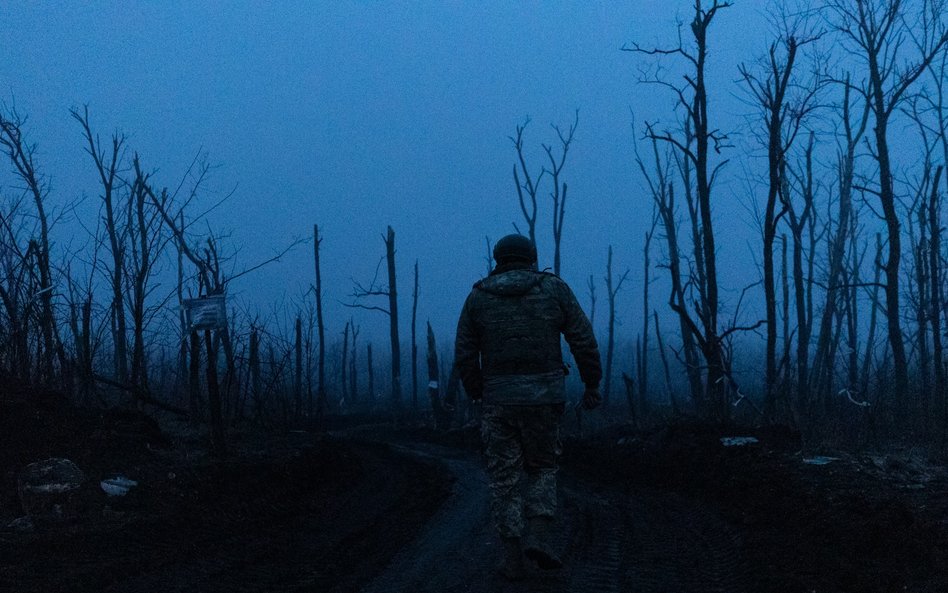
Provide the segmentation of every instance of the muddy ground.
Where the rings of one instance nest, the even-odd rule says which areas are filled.
[[[845,592],[948,592],[948,477],[943,466],[912,450],[889,454],[824,452],[835,459],[824,465],[805,464],[797,438],[787,430],[722,428],[694,423],[637,432],[618,426],[583,438],[565,437],[557,546],[568,564],[558,572],[531,571],[526,582],[509,584],[493,574],[498,545],[487,515],[487,492],[474,428],[444,433],[421,427],[399,427],[374,419],[282,434],[233,433],[230,454],[222,460],[208,457],[201,433],[181,424],[130,412],[77,410],[57,401],[0,404],[0,591],[22,592],[151,591],[486,592],[490,591]],[[51,457],[69,457],[88,477],[69,502],[72,513],[61,522],[24,528],[16,487],[18,474],[27,463]],[[124,497],[107,497],[98,482],[119,473],[140,482]],[[721,437],[754,436],[757,443],[724,447]]]

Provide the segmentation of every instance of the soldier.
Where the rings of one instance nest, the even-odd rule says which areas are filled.
[[[562,360],[560,335],[565,336],[584,384],[583,407],[593,410],[601,401],[598,387],[602,373],[598,346],[589,321],[568,285],[554,274],[537,271],[536,246],[523,235],[508,235],[497,242],[492,253],[497,264],[488,277],[475,284],[462,309],[456,334],[455,363],[469,397],[483,402],[481,431],[490,486],[492,515],[503,544],[503,561],[498,569],[508,580],[524,578],[524,555],[545,570],[563,566],[550,544],[551,529],[556,507],[556,482],[557,460],[560,450],[558,423],[565,409],[565,376],[567,369]]]

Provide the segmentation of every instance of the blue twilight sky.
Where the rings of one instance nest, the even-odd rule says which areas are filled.
[[[453,334],[456,316],[471,284],[485,272],[485,235],[495,241],[520,220],[511,172],[515,154],[508,136],[529,116],[525,137],[534,170],[542,164],[540,144],[556,142],[550,123],[568,124],[579,108],[579,129],[563,175],[569,186],[562,273],[587,305],[585,279],[593,272],[599,285],[598,327],[604,320],[604,273],[607,245],[615,245],[616,270],[633,269],[618,313],[627,333],[639,329],[642,243],[652,209],[632,159],[632,118],[672,122],[670,95],[635,82],[650,60],[618,50],[628,41],[667,42],[674,37],[676,17],[688,18],[689,0],[631,0],[624,2],[287,2],[8,2],[0,5],[4,39],[0,55],[0,97],[31,117],[26,129],[52,186],[51,203],[60,210],[84,195],[86,199],[54,229],[60,247],[82,248],[98,208],[96,177],[69,108],[88,104],[94,128],[104,136],[119,129],[161,185],[175,186],[194,155],[203,148],[216,167],[201,202],[208,204],[237,187],[227,205],[207,217],[212,229],[229,232],[237,270],[257,262],[319,224],[324,234],[323,259],[330,334],[341,332],[345,317],[354,316],[366,334],[384,335],[385,322],[378,314],[344,309],[354,279],[368,283],[384,250],[381,235],[390,224],[397,232],[403,331],[407,337],[410,309],[410,270],[417,258],[421,273],[420,320],[430,319],[443,341]],[[741,0],[720,15],[712,34],[712,115],[735,127],[750,110],[740,99],[736,65],[760,53],[765,43],[767,1]],[[267,315],[300,298],[312,281],[312,247],[306,243],[277,263],[240,280],[230,288],[235,302]],[[722,222],[721,254],[729,298],[736,299],[742,285],[757,278],[747,243],[754,235],[746,208],[735,194],[745,190],[745,183],[726,179],[719,187],[716,215]],[[543,200],[538,230],[541,266],[552,265],[550,204]],[[0,186],[7,196],[17,190],[8,166],[0,167]],[[661,270],[653,298],[661,310],[667,297]]]

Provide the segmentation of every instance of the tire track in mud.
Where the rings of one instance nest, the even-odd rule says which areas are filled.
[[[175,592],[342,591],[351,592],[379,567],[381,559],[391,556],[395,542],[411,542],[419,521],[410,518],[417,515],[419,503],[413,502],[403,474],[407,463],[416,463],[405,455],[357,446],[359,462],[364,464],[364,478],[332,512],[343,519],[329,521],[339,532],[327,534],[324,513],[310,514],[305,504],[320,504],[314,500],[303,501],[298,497],[305,493],[297,487],[291,496],[282,488],[260,483],[245,495],[254,502],[209,507],[202,514],[199,527],[190,533],[195,538],[186,543],[187,551],[183,553],[181,538],[164,538],[154,542],[146,532],[125,539],[123,555],[128,558],[155,558],[133,574],[123,577],[105,590],[126,593],[152,591]]]
[[[567,564],[559,571],[528,570],[526,582],[509,583],[496,575],[494,568],[499,558],[499,541],[489,519],[487,482],[479,459],[475,454],[426,444],[403,445],[399,450],[443,463],[457,478],[453,495],[411,546],[402,551],[382,574],[361,590],[365,593],[454,592],[475,593],[529,591],[549,593],[617,593],[625,591],[691,593],[740,593],[753,591],[742,556],[740,534],[698,502],[664,491],[638,490],[626,495],[579,481],[565,472],[561,473],[560,509],[554,546]]]
[[[683,593],[737,593],[753,591],[743,557],[740,536],[726,522],[704,508],[697,502],[667,491],[638,490],[625,504],[629,536],[623,579],[627,588],[643,591],[673,591]]]

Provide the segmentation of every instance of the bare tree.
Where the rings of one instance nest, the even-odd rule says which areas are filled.
[[[790,194],[790,181],[786,176],[780,192],[780,199],[787,214],[788,222],[793,240],[793,249],[792,253],[795,308],[797,319],[797,351],[796,362],[797,378],[796,385],[797,389],[796,400],[801,409],[808,409],[809,379],[809,350],[812,321],[811,309],[807,306],[808,288],[804,266],[804,232],[809,229],[812,234],[815,223],[815,194],[813,164],[814,136],[811,132],[805,152],[805,163],[801,174],[793,173],[800,187],[800,194],[803,199],[803,208],[799,211]]]
[[[590,300],[590,313],[589,317],[591,326],[595,327],[594,320],[595,322],[596,299],[594,275],[590,274],[587,281],[587,289]]]
[[[341,351],[340,379],[341,381],[341,400],[348,401],[349,397],[348,390],[348,368],[347,359],[349,348],[349,340],[350,322],[346,322],[343,334],[343,341]]]
[[[710,414],[720,419],[728,416],[725,381],[730,377],[721,343],[727,334],[740,328],[733,328],[721,333],[719,326],[719,294],[715,239],[711,206],[711,194],[718,174],[728,160],[723,160],[711,166],[712,151],[718,155],[727,144],[727,136],[711,126],[708,110],[708,92],[705,73],[708,45],[708,32],[715,17],[721,9],[731,6],[730,2],[714,0],[707,9],[700,0],[694,2],[694,15],[690,27],[694,42],[693,49],[686,49],[680,38],[677,46],[667,49],[644,49],[636,44],[623,50],[655,56],[675,56],[683,58],[693,69],[686,77],[683,88],[664,81],[653,81],[671,90],[677,98],[677,106],[683,112],[684,130],[678,135],[669,130],[659,130],[652,124],[646,125],[646,137],[670,144],[676,148],[681,162],[686,164],[682,169],[686,192],[691,189],[690,172],[693,166],[695,176],[696,220],[700,220],[700,231],[696,233],[695,254],[700,257],[703,273],[696,279],[701,300],[696,311],[691,312],[681,293],[673,294],[669,305],[680,316],[700,347],[707,367],[706,387]]]
[[[889,143],[889,124],[892,114],[908,96],[913,85],[926,71],[948,42],[948,30],[944,22],[944,6],[942,0],[921,0],[918,10],[911,14],[903,0],[832,0],[829,5],[835,17],[835,25],[849,44],[851,51],[865,61],[865,81],[863,85],[850,85],[854,91],[864,96],[869,103],[873,119],[874,144],[872,154],[877,166],[877,186],[874,190],[867,187],[859,188],[878,197],[886,224],[888,252],[884,266],[887,328],[894,366],[896,399],[901,402],[906,393],[908,381],[907,359],[901,325],[900,283],[901,237]]]
[[[527,226],[527,235],[533,244],[536,244],[536,223],[538,212],[537,195],[540,184],[547,170],[542,167],[535,177],[530,172],[524,154],[523,134],[530,121],[528,117],[523,124],[516,126],[515,136],[510,137],[517,153],[517,162],[513,166],[513,175],[520,208]],[[519,234],[520,229],[514,224]]]
[[[357,372],[357,340],[359,333],[359,326],[354,325],[354,320],[350,319],[351,331],[351,351],[349,365],[350,386],[349,391],[354,402],[360,399],[358,387]]]
[[[412,410],[417,412],[418,379],[417,374],[417,363],[418,353],[416,337],[417,313],[419,290],[418,261],[416,260],[414,267],[414,278],[412,298],[411,344],[412,383]]]
[[[303,341],[302,320],[300,315],[297,315],[295,322],[295,349],[294,392],[295,414],[297,418],[301,417],[303,413]]]
[[[30,246],[27,253],[32,256],[38,280],[36,291],[28,297],[38,299],[40,304],[40,316],[38,324],[41,336],[41,350],[39,354],[40,372],[41,380],[49,382],[53,381],[54,365],[54,357],[58,342],[57,327],[53,306],[53,294],[54,290],[50,257],[50,221],[46,211],[45,202],[49,192],[49,188],[35,161],[36,146],[27,142],[23,135],[23,130],[26,120],[14,107],[0,111],[0,144],[13,165],[15,174],[24,184],[23,190],[32,199],[39,228],[39,236],[30,240]]]
[[[561,245],[562,235],[565,218],[565,210],[568,186],[561,178],[568,151],[573,141],[578,122],[578,110],[576,110],[573,122],[565,132],[559,125],[551,125],[557,135],[559,142],[559,154],[555,155],[552,145],[542,145],[549,161],[549,172],[553,187],[550,194],[553,204],[554,272],[558,276],[561,270]]]
[[[517,162],[512,170],[518,195],[518,202],[527,227],[527,235],[532,243],[536,244],[536,223],[538,212],[537,196],[544,178],[549,176],[552,184],[550,196],[552,202],[553,216],[554,261],[553,272],[559,276],[561,265],[561,246],[568,186],[562,179],[568,153],[578,126],[578,109],[571,124],[565,131],[560,125],[550,124],[559,141],[558,151],[552,144],[541,144],[542,148],[547,157],[548,165],[543,166],[535,176],[531,175],[524,152],[523,132],[530,121],[528,117],[523,125],[517,125],[515,136],[510,137],[517,152]],[[518,226],[514,223],[515,230],[521,232]]]
[[[779,220],[786,213],[786,209],[777,210],[778,197],[786,181],[786,158],[806,116],[812,110],[819,83],[811,85],[796,97],[793,92],[796,85],[794,71],[800,47],[817,40],[820,34],[800,29],[807,27],[805,23],[788,23],[784,20],[777,35],[777,39],[770,44],[766,56],[755,69],[744,65],[740,65],[741,76],[760,110],[767,136],[763,141],[767,150],[768,168],[768,188],[763,221],[763,283],[767,320],[765,394],[765,411],[771,418],[775,410],[777,367],[776,353],[778,324],[777,320],[774,260],[774,246]]]
[[[322,240],[319,234],[318,225],[314,224],[313,229],[314,262],[315,270],[315,283],[314,290],[316,302],[318,341],[319,340],[318,363],[317,415],[322,415],[325,411],[327,399],[325,380],[325,358],[326,354],[325,343],[325,326],[323,317],[322,298],[322,287],[320,261],[320,248]]]
[[[678,237],[678,224],[675,200],[674,187],[668,178],[669,162],[660,156],[657,138],[650,139],[655,165],[654,173],[650,173],[635,146],[636,161],[648,185],[660,221],[665,232],[667,255],[667,262],[663,265],[668,269],[671,282],[671,290],[670,301],[679,302],[684,300],[684,282],[681,266],[682,256],[680,252]],[[702,401],[703,395],[699,370],[698,354],[694,337],[689,328],[686,315],[680,312],[678,316],[686,376],[687,376],[692,400],[698,404]]]
[[[814,383],[818,392],[826,393],[831,390],[830,385],[834,369],[834,361],[830,354],[834,343],[832,326],[834,317],[838,316],[840,304],[840,294],[845,294],[844,280],[847,248],[856,239],[852,235],[854,217],[852,205],[856,150],[866,129],[869,112],[869,101],[864,101],[860,110],[857,106],[856,112],[862,114],[853,121],[850,84],[843,84],[843,100],[840,105],[844,144],[837,149],[836,166],[838,179],[837,184],[838,201],[836,219],[836,230],[831,235],[829,245],[827,285],[820,321],[814,358]],[[846,313],[850,319],[858,312],[858,306]],[[855,380],[848,388],[856,389]]]
[[[657,212],[657,207],[653,204],[651,224],[649,230],[645,232],[643,251],[643,285],[642,289],[643,299],[643,322],[641,336],[641,350],[638,360],[638,383],[641,401],[645,402],[648,397],[649,391],[649,292],[651,281],[651,265],[650,254],[651,244],[659,219]]]
[[[114,321],[115,372],[117,380],[125,384],[129,378],[128,368],[127,323],[123,295],[125,284],[124,276],[126,252],[126,231],[120,225],[116,204],[116,189],[123,184],[120,174],[120,167],[124,152],[125,136],[116,132],[112,134],[110,145],[106,148],[99,137],[92,132],[87,105],[81,113],[76,109],[70,109],[71,116],[81,125],[86,143],[86,152],[92,157],[102,188],[101,198],[105,211],[105,227],[113,262],[110,269],[112,296],[112,314]]]
[[[391,393],[392,405],[398,408],[401,404],[400,351],[398,323],[395,254],[395,233],[390,225],[387,229],[387,235],[382,237],[386,247],[386,254],[384,259],[387,263],[388,286],[381,286],[377,284],[380,262],[372,282],[367,288],[356,282],[354,291],[350,296],[357,301],[364,298],[377,297],[385,297],[388,302],[387,306],[369,305],[358,302],[347,304],[348,307],[359,308],[381,312],[389,317],[390,325],[390,335],[392,362],[392,389]]]
[[[625,280],[628,276],[629,271],[627,270],[615,281],[613,275],[613,250],[611,244],[608,248],[607,265],[606,275],[604,279],[606,284],[609,311],[605,374],[604,376],[603,399],[605,404],[610,403],[613,358],[614,354],[615,314],[615,304],[616,296]]]

